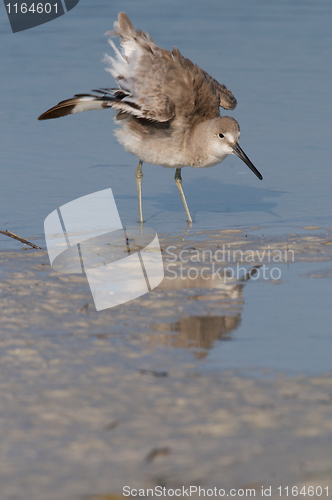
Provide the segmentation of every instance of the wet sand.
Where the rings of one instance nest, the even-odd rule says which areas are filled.
[[[257,496],[261,496],[261,487],[272,487],[272,498],[287,498],[279,495],[278,486],[332,486],[332,372],[316,376],[299,375],[294,377],[267,369],[223,370],[213,369],[202,372],[200,365],[217,341],[230,340],[240,321],[244,304],[243,291],[248,276],[223,283],[219,280],[170,279],[171,272],[156,290],[130,303],[96,313],[85,277],[78,275],[59,275],[51,269],[46,251],[22,250],[0,251],[1,347],[0,367],[1,379],[1,496],[4,500],[115,499],[125,485],[135,488],[152,488],[157,485],[172,488],[195,486],[205,488],[246,488],[255,490]],[[182,249],[190,253],[209,250],[213,253],[223,248],[240,249],[244,256],[255,250],[259,258],[254,262],[246,262],[247,267],[261,266],[269,259],[263,250],[293,251],[297,262],[330,262],[332,258],[332,234],[330,230],[310,227],[295,234],[276,237],[253,236],[253,229],[160,237],[165,262],[169,245],[178,258]],[[331,279],[332,273],[327,269],[310,274],[313,279]],[[196,268],[207,266],[205,262],[195,262]],[[183,264],[187,270],[190,261]]]

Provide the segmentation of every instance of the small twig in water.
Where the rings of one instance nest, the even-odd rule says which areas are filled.
[[[6,231],[6,232],[0,230],[0,233],[10,237],[30,246],[36,249],[41,249],[41,247],[37,246],[22,238],[7,230]]]

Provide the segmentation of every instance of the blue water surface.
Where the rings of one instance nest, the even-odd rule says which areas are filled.
[[[265,178],[260,182],[237,157],[228,157],[221,165],[202,170],[187,168],[183,170],[183,183],[195,223],[193,230],[253,226],[266,226],[276,231],[313,224],[321,226],[330,225],[332,211],[330,153],[332,52],[332,4],[327,1],[250,1],[243,0],[195,2],[170,0],[157,2],[147,0],[119,2],[80,0],[79,4],[67,14],[49,23],[15,34],[11,33],[4,6],[0,4],[1,68],[2,76],[0,84],[1,190],[0,227],[26,236],[43,238],[43,220],[56,207],[80,196],[108,187],[113,189],[123,223],[134,224],[138,220],[135,175],[137,159],[123,150],[113,135],[113,111],[84,113],[57,120],[38,122],[36,117],[55,103],[76,93],[114,84],[111,75],[105,71],[101,60],[105,52],[112,53],[104,33],[112,27],[119,11],[126,10],[136,27],[147,30],[159,45],[169,49],[176,45],[183,53],[232,90],[239,103],[234,112],[222,111],[235,117],[241,125],[241,145]],[[186,218],[173,178],[174,170],[144,164],[143,198],[145,220],[158,231],[175,232],[186,227]],[[17,244],[1,235],[0,246],[7,247]]]
[[[111,87],[115,83],[101,61],[105,53],[113,53],[104,34],[111,29],[119,11],[125,10],[136,27],[148,31],[158,45],[171,50],[173,46],[234,92],[239,106],[232,112],[221,111],[236,118],[241,125],[241,146],[264,176],[262,182],[235,156],[210,169],[183,169],[183,185],[195,223],[189,232],[220,229],[256,227],[258,232],[271,235],[301,232],[305,226],[318,226],[325,229],[332,226],[331,159],[332,3],[327,0],[278,1],[266,0],[196,0],[124,1],[80,0],[77,6],[65,15],[49,23],[15,34],[11,32],[4,5],[0,4],[1,69],[0,92],[0,129],[1,144],[0,167],[0,229],[12,231],[44,247],[43,222],[47,215],[59,206],[84,195],[107,188],[112,188],[123,224],[133,226],[138,220],[135,174],[137,159],[126,152],[114,137],[113,111],[91,112],[45,122],[38,121],[36,117],[62,99],[100,87]],[[293,371],[310,371],[313,363],[323,371],[330,368],[330,309],[331,281],[306,279],[300,275],[307,270],[292,267],[285,282],[276,286],[248,282],[242,321],[233,342],[223,343],[211,350],[209,361],[228,367],[255,365]],[[174,170],[144,164],[143,195],[144,218],[158,233],[175,234],[187,229],[185,213],[174,180]],[[21,244],[0,234],[0,248],[21,248]]]

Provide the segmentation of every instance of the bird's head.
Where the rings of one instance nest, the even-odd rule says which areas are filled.
[[[225,116],[223,117],[219,117],[212,120],[210,132],[213,138],[211,144],[216,155],[221,158],[221,162],[228,154],[233,154],[239,157],[253,172],[262,181],[262,176],[241,148],[239,144],[240,128],[238,122],[231,117]]]

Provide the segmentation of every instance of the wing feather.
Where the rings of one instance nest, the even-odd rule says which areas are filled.
[[[38,120],[44,120],[58,118],[69,115],[85,111],[94,110],[100,110],[109,107],[108,101],[85,94],[78,94],[72,98],[64,100],[60,102],[56,105],[51,108],[38,117]]]

